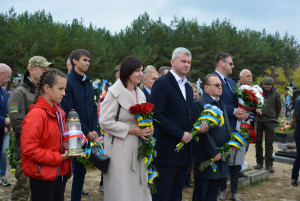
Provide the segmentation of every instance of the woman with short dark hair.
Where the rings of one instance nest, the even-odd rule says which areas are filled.
[[[139,58],[132,56],[128,56],[123,59],[120,70],[120,79],[117,80],[114,85],[109,88],[106,96],[100,107],[100,125],[102,129],[106,131],[104,143],[105,153],[110,156],[110,164],[107,172],[104,176],[104,187],[105,191],[104,196],[105,201],[117,200],[128,201],[150,201],[151,199],[150,193],[147,184],[148,180],[147,173],[142,160],[138,158],[138,148],[140,147],[142,140],[146,140],[146,136],[150,135],[154,131],[148,127],[143,129],[138,127],[135,115],[130,113],[129,108],[134,105],[146,102],[146,99],[143,92],[136,86],[140,84],[143,74],[143,63]]]

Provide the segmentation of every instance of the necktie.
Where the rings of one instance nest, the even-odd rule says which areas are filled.
[[[225,83],[228,89],[233,93],[232,89],[228,81],[228,78],[224,78]]]

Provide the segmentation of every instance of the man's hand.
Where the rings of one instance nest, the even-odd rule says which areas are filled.
[[[256,113],[260,115],[262,114],[262,109],[256,109]]]
[[[250,114],[248,113],[244,113],[240,115],[238,115],[236,116],[237,120],[244,120],[248,119]]]
[[[10,125],[10,118],[5,118],[5,124],[6,126]]]
[[[7,134],[8,130],[9,129],[5,126],[4,130],[4,134]]]
[[[219,153],[215,156],[214,156],[213,160],[214,158],[214,161],[217,161],[221,159],[221,154]]]
[[[189,143],[193,138],[191,134],[188,132],[184,132],[184,134],[181,140],[185,143]]]
[[[97,132],[95,131],[91,131],[85,136],[87,137],[89,141],[93,142],[93,141],[97,140],[98,136]]]
[[[207,123],[206,124],[205,122],[201,123],[200,127],[201,125],[201,129],[200,133],[204,133],[208,131],[209,127]]]

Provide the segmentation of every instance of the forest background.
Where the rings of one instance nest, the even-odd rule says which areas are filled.
[[[25,12],[20,14],[16,13],[13,7],[7,13],[0,13],[0,62],[8,64],[13,69],[13,75],[21,74],[26,70],[29,58],[35,55],[40,55],[45,57],[59,69],[66,73],[66,60],[73,49],[82,48],[89,50],[91,54],[91,62],[88,74],[94,79],[99,78],[114,81],[114,68],[119,65],[125,56],[132,55],[140,57],[146,65],[154,65],[157,69],[161,66],[170,66],[170,60],[172,52],[175,48],[180,46],[188,48],[192,53],[192,61],[189,81],[195,82],[199,77],[203,79],[205,75],[214,71],[214,58],[218,53],[227,52],[233,56],[235,68],[230,78],[237,79],[241,70],[246,68],[251,70],[257,83],[273,68],[279,76],[276,80],[286,83],[278,88],[282,93],[290,82],[294,82],[294,86],[300,89],[300,46],[298,41],[287,33],[282,37],[278,32],[271,34],[265,30],[261,32],[249,29],[239,30],[227,19],[221,20],[217,19],[209,25],[198,23],[195,19],[189,20],[174,18],[168,26],[160,20],[152,20],[147,13],[142,14],[123,30],[119,32],[112,33],[104,28],[98,28],[91,24],[86,28],[81,20],[73,19],[72,23],[64,23],[54,22],[51,13],[47,13],[43,10],[32,13]]]

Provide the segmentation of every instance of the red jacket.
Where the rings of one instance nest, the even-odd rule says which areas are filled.
[[[43,97],[39,97],[37,103],[29,107],[29,113],[25,117],[22,124],[21,137],[21,160],[23,173],[29,177],[41,180],[48,180],[52,181],[59,176],[68,174],[70,178],[72,175],[71,159],[69,159],[62,161],[61,153],[65,153],[65,149],[62,143],[63,138],[63,130],[65,126],[64,119],[65,121],[65,112],[55,104],[53,108]],[[63,123],[63,129],[59,129]]]

